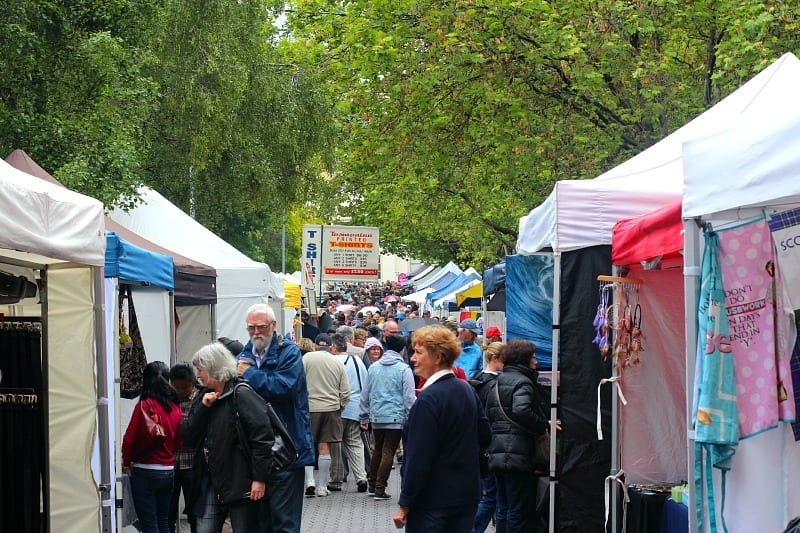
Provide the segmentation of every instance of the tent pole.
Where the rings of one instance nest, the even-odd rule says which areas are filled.
[[[178,362],[176,339],[175,316],[176,313],[174,291],[170,291],[168,296],[169,302],[169,324],[170,338],[169,343],[170,367],[171,367]]]
[[[695,367],[697,349],[696,344],[698,334],[696,317],[698,296],[700,285],[701,266],[699,262],[700,252],[700,235],[694,221],[684,219],[684,294],[686,371],[685,376],[686,399],[687,457],[687,474],[690,498],[689,521],[689,533],[698,533],[697,516],[693,509],[697,496],[694,478],[695,447],[694,432],[692,422],[693,414]]]
[[[112,496],[112,482],[110,468],[111,455],[109,405],[108,374],[108,362],[106,349],[104,280],[102,267],[92,267],[94,291],[95,350],[97,374],[97,416],[100,459],[100,482],[98,488],[101,506],[100,513],[102,533],[110,532],[112,528],[112,514],[115,510],[115,502]]]
[[[619,455],[618,451],[619,443],[618,438],[619,422],[618,391],[613,382],[611,384],[611,453],[610,476],[617,476],[620,466]],[[611,500],[611,510],[612,532],[615,533],[618,531],[618,518],[617,514],[619,494],[615,483],[612,483]],[[616,365],[612,356],[612,367],[611,375],[612,379],[618,378],[619,374]],[[612,265],[612,273],[615,277],[619,275],[618,268]]]
[[[558,375],[560,332],[560,287],[561,265],[561,253],[555,250],[554,257],[552,332],[552,362],[550,412],[551,428],[555,428],[558,417],[557,407],[558,387],[559,382]],[[557,431],[553,430],[550,434],[550,464],[549,497],[549,533],[555,533],[555,517],[556,465]]]

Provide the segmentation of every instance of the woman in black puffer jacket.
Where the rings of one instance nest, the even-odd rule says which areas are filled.
[[[487,416],[491,424],[493,436],[489,449],[489,465],[497,480],[497,512],[496,529],[497,533],[514,532],[537,532],[539,528],[535,509],[537,485],[537,479],[534,473],[534,461],[537,436],[543,434],[547,429],[546,409],[541,400],[545,396],[538,390],[534,343],[522,339],[513,339],[499,352],[504,364],[504,371],[496,378],[497,388],[487,395]]]

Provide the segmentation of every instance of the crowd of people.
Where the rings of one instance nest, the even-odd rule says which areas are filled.
[[[393,299],[393,284],[368,287],[342,286],[317,318],[302,314],[302,336],[295,341],[276,332],[277,322],[272,308],[259,303],[247,311],[246,326],[250,337],[246,345],[225,338],[201,348],[188,363],[179,363],[171,369],[157,361],[146,366],[142,393],[123,440],[123,469],[129,476],[141,532],[174,533],[181,491],[191,532],[219,533],[227,516],[234,532],[300,532],[303,498],[328,497],[341,490],[349,476],[361,492],[377,501],[394,499],[386,490],[395,460],[400,461],[401,488],[393,523],[409,532],[427,531],[482,532],[494,521],[497,532],[540,531],[543,526],[535,510],[537,483],[534,460],[536,436],[547,431],[546,398],[537,382],[535,346],[518,338],[504,344],[498,327],[482,330],[475,320],[434,319]],[[268,401],[287,430],[298,454],[294,464],[277,472],[272,466],[276,430],[266,412]],[[151,419],[159,422],[166,436],[157,450],[142,449],[140,434]],[[413,332],[403,327],[403,320],[426,318]]]

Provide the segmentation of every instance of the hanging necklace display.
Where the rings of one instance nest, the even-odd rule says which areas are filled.
[[[605,360],[610,356],[615,362],[615,366],[619,369],[631,367],[640,363],[639,353],[643,351],[641,323],[641,307],[638,300],[638,291],[641,281],[635,278],[601,275],[597,278],[600,284],[601,301],[595,321],[597,335],[593,341],[597,344]],[[610,290],[614,291],[613,297],[614,303],[608,306],[608,294]],[[598,328],[598,317],[602,317],[602,326]]]

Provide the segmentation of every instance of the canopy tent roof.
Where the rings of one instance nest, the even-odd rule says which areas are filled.
[[[112,219],[129,229],[158,244],[199,262],[213,266],[217,273],[217,305],[216,310],[217,330],[215,335],[237,338],[245,334],[243,326],[247,308],[254,303],[267,303],[269,297],[282,301],[284,294],[283,280],[273,274],[266,264],[252,260],[189,216],[157,192],[147,187],[143,187],[138,191],[143,201],[135,208],[127,212],[117,209],[108,214]]]
[[[427,294],[433,291],[434,289],[428,287],[419,291],[401,297],[401,301],[409,301],[421,304],[425,302]]]
[[[798,174],[800,167],[800,103],[795,99],[782,117],[764,116],[753,121],[709,137],[688,142],[684,146],[685,186],[684,193],[683,216],[687,218],[712,214],[735,209],[771,205],[786,205],[800,203],[800,180]],[[736,187],[730,186],[732,176],[736,176]],[[800,87],[800,74],[795,87]]]
[[[421,274],[423,272],[427,271],[429,267],[430,266],[424,263],[420,263],[417,267],[413,269],[408,273],[408,277],[411,278]]]
[[[101,267],[105,261],[105,233],[103,223],[103,205],[97,200],[38,179],[13,167],[4,161],[0,161],[0,226],[0,248],[36,254],[54,259]]]
[[[483,280],[481,282],[470,286],[456,293],[456,304],[459,308],[467,306],[475,306],[480,305],[483,294]]]
[[[113,232],[106,232],[106,239],[107,243],[104,275],[109,278],[114,277],[124,281],[150,284],[170,291],[174,289],[173,272],[173,262],[171,257],[144,249],[130,243]]]
[[[483,277],[484,297],[494,293],[501,288],[505,286],[506,276],[506,264],[504,260],[483,271]]]
[[[443,268],[437,265],[433,265],[418,275],[414,277],[411,281],[415,287],[417,287],[425,282],[430,279],[436,276]]]
[[[406,286],[410,285],[423,278],[431,273],[437,268],[436,265],[422,265],[416,269],[409,274],[407,279],[401,283],[401,286]]]
[[[616,167],[592,180],[566,180],[557,182],[553,192],[542,204],[520,219],[517,251],[521,254],[530,254],[548,247],[556,251],[565,251],[611,243],[611,229],[619,219],[632,218],[655,210],[681,198],[684,178],[682,155],[684,142],[718,132],[742,121],[764,116],[779,117],[797,106],[796,90],[800,83],[800,61],[793,54],[786,54],[720,102],[656,144]],[[713,174],[706,174],[705,179],[715,176],[727,176],[716,168]],[[728,146],[724,158],[735,152]]]
[[[468,282],[477,279],[481,279],[481,277],[471,266],[468,270],[458,275],[445,285],[427,295],[427,300],[435,301],[441,299],[443,296],[448,295],[464,288]]]
[[[443,285],[438,285],[437,283],[441,278],[450,274],[455,274],[449,278],[452,279],[463,272],[454,262],[450,262],[439,270],[439,271],[432,275],[426,277],[426,278],[414,283],[414,287],[418,291],[426,287],[433,286],[435,290]],[[437,286],[433,285],[437,284]]]
[[[663,266],[676,260],[682,261],[681,251],[684,245],[683,224],[681,217],[682,204],[679,200],[655,211],[635,218],[619,220],[614,226],[612,232],[612,265],[636,265],[643,262],[647,262],[660,257]]]
[[[454,289],[439,297],[432,301],[435,308],[443,308],[447,303],[456,303],[456,294],[460,291],[482,282],[479,274],[473,273],[466,277],[466,281]]]
[[[137,247],[156,253],[171,256],[174,264],[174,293],[176,305],[201,305],[212,304],[216,302],[216,272],[214,268],[181,255],[160,246],[118,224],[108,217],[104,217],[106,231],[115,233],[120,238]],[[31,175],[59,186],[64,186],[40,166],[23,150],[17,148],[5,159],[10,165]]]

